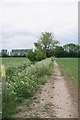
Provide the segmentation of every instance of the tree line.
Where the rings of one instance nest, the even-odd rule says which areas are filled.
[[[9,54],[8,50],[2,50],[1,52],[1,56],[4,57],[9,57],[7,56],[14,57],[27,57],[32,61],[39,61],[48,57],[53,57],[51,56],[55,57],[53,56],[58,57],[80,57],[80,45],[78,44],[74,44],[72,43],[66,44],[62,46],[61,46],[59,41],[57,40],[55,40],[54,36],[55,35],[50,32],[42,32],[40,37],[38,41],[34,43],[35,49],[29,49],[31,50],[25,49],[21,49],[13,50],[9,53],[11,54]]]
[[[80,45],[71,43],[63,45],[64,46],[61,46],[59,41],[54,39],[54,35],[50,32],[42,32],[40,37],[38,41],[34,43],[35,49],[36,50],[30,50],[27,55],[30,60],[33,61],[39,61],[48,57],[55,57],[53,56],[58,57],[80,57]]]
[[[6,49],[2,49],[0,53],[0,56],[3,57],[26,57],[27,51],[28,53],[29,49],[12,49],[10,52]]]

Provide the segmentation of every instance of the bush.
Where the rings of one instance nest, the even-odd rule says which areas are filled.
[[[33,53],[33,50],[29,50],[29,51],[27,55],[28,59],[33,62],[36,61],[40,61],[46,58],[46,53],[45,55],[44,51],[40,50],[35,50]]]
[[[35,57],[36,61],[40,61],[46,58],[46,56],[44,52],[40,50],[35,50]]]
[[[7,73],[6,77],[7,83],[7,104],[8,105],[4,105],[4,116],[7,116],[7,110],[9,105],[11,105],[11,108],[13,104],[15,107],[16,103],[17,103],[23,99],[27,98],[32,97],[39,88],[40,84],[46,83],[45,82],[45,80],[41,78],[45,75],[48,75],[50,66],[51,66],[52,62],[50,58],[49,58],[31,65],[32,66],[24,67],[24,70],[22,66],[17,66],[15,69],[12,67],[7,68],[6,73]],[[6,108],[6,112],[5,109],[5,107]],[[13,74],[12,72],[13,70]],[[6,107],[7,106],[7,109]],[[9,111],[8,112],[9,114]]]
[[[28,59],[31,61],[35,61],[36,60],[35,56],[35,52],[34,54],[33,50],[29,50],[27,54]]]

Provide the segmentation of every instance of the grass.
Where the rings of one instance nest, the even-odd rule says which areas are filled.
[[[75,82],[77,81],[78,82],[78,70],[80,71],[80,68],[78,67],[78,58],[58,58],[57,60],[58,60],[59,63],[64,69],[69,77],[74,80]],[[79,69],[78,68],[79,68]]]
[[[11,58],[8,57],[6,58],[2,58],[2,65],[3,64],[7,67],[14,66],[18,66],[25,62],[28,63],[29,61],[27,58],[21,57],[20,58],[18,57],[13,58],[15,57],[9,57]],[[0,60],[1,61],[1,57]],[[0,62],[0,63],[1,63],[1,62]]]

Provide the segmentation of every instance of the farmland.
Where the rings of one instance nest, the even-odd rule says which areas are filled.
[[[78,71],[80,68],[78,67],[79,63],[78,65],[79,59],[77,58],[58,58],[58,60],[59,64],[63,67],[66,72],[67,75],[76,82],[77,81],[78,83]]]
[[[26,58],[21,58],[17,57],[15,58],[9,57],[11,58],[6,57],[8,58],[2,58],[2,64],[5,64],[6,67],[14,66],[18,66],[26,62],[26,64],[29,64],[31,62]],[[0,60],[1,62],[1,58]]]

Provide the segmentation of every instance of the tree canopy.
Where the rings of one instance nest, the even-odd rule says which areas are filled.
[[[59,41],[58,41],[54,39],[54,35],[50,32],[42,32],[40,37],[38,41],[39,42],[34,43],[36,49],[44,51],[46,55],[47,58],[50,50],[51,51],[58,43],[59,45]]]

